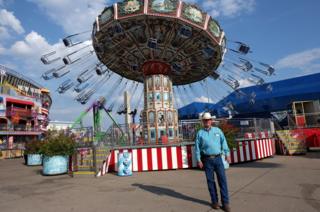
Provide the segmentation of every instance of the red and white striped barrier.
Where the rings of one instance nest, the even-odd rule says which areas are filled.
[[[197,163],[194,151],[194,145],[184,145],[180,146],[157,147],[149,148],[139,148],[125,149],[113,150],[104,162],[97,176],[103,176],[109,171],[117,171],[117,159],[119,153],[128,151],[132,153],[132,170],[136,172],[147,171],[156,171],[165,170],[182,169],[193,168],[197,167]],[[275,150],[274,139],[270,138],[265,138],[263,139],[259,139],[239,142],[238,147],[231,151],[231,163],[234,164],[244,162],[257,160],[275,155]]]
[[[263,131],[265,132],[253,133],[245,133],[244,136],[245,139],[261,139],[270,138],[272,137],[272,133],[269,131]]]

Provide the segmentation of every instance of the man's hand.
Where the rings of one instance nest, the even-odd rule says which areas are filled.
[[[229,156],[225,156],[225,159],[230,165],[231,161],[231,157]]]
[[[198,161],[198,167],[201,169],[203,169],[203,163],[200,161]]]

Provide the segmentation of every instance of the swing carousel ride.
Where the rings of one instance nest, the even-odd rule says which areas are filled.
[[[60,94],[72,89],[77,93],[75,100],[82,104],[86,104],[91,97],[95,95],[100,88],[107,86],[109,91],[105,94],[107,109],[119,113],[131,113],[125,109],[125,105],[120,103],[116,110],[117,99],[126,89],[131,93],[132,99],[136,100],[135,111],[143,101],[144,105],[142,112],[141,111],[144,134],[148,141],[156,141],[162,135],[167,135],[170,142],[178,139],[178,116],[176,108],[186,104],[190,100],[206,95],[214,101],[222,99],[226,92],[237,92],[239,98],[247,98],[249,103],[254,104],[255,93],[248,94],[238,91],[240,80],[245,80],[271,91],[272,87],[265,83],[264,76],[270,76],[274,74],[274,68],[268,64],[248,58],[251,51],[249,46],[242,42],[228,40],[218,22],[194,4],[190,4],[177,0],[125,0],[104,9],[94,22],[92,30],[71,35],[62,39],[65,47],[61,54],[56,50],[42,56],[40,60],[51,68],[41,76],[46,80],[71,76],[75,76],[75,80],[70,77],[57,87]],[[225,104],[227,110],[234,111],[232,101]],[[212,86],[209,92],[208,85]]]

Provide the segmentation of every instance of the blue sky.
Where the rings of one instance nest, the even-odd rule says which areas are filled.
[[[216,18],[226,33],[227,39],[243,41],[249,44],[252,48],[251,58],[274,65],[277,70],[276,75],[266,79],[272,81],[319,72],[320,68],[320,29],[319,25],[320,15],[320,0],[205,0],[201,1],[189,0],[189,2],[196,3]],[[73,100],[74,94],[58,95],[55,91],[61,81],[43,81],[40,76],[47,68],[42,65],[39,60],[41,54],[61,45],[60,39],[70,34],[90,29],[95,17],[101,12],[104,6],[109,5],[115,1],[101,0],[0,0],[0,63],[8,66],[30,77],[51,89],[54,102],[51,113],[51,120],[74,120],[86,106],[81,106]]]

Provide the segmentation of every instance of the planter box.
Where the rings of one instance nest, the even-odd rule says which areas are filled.
[[[63,174],[68,172],[68,168],[69,156],[51,156],[53,157],[44,156],[43,163],[43,174],[46,175],[52,175]]]
[[[35,166],[42,165],[42,155],[38,154],[28,154],[27,157],[27,165],[30,166]]]

